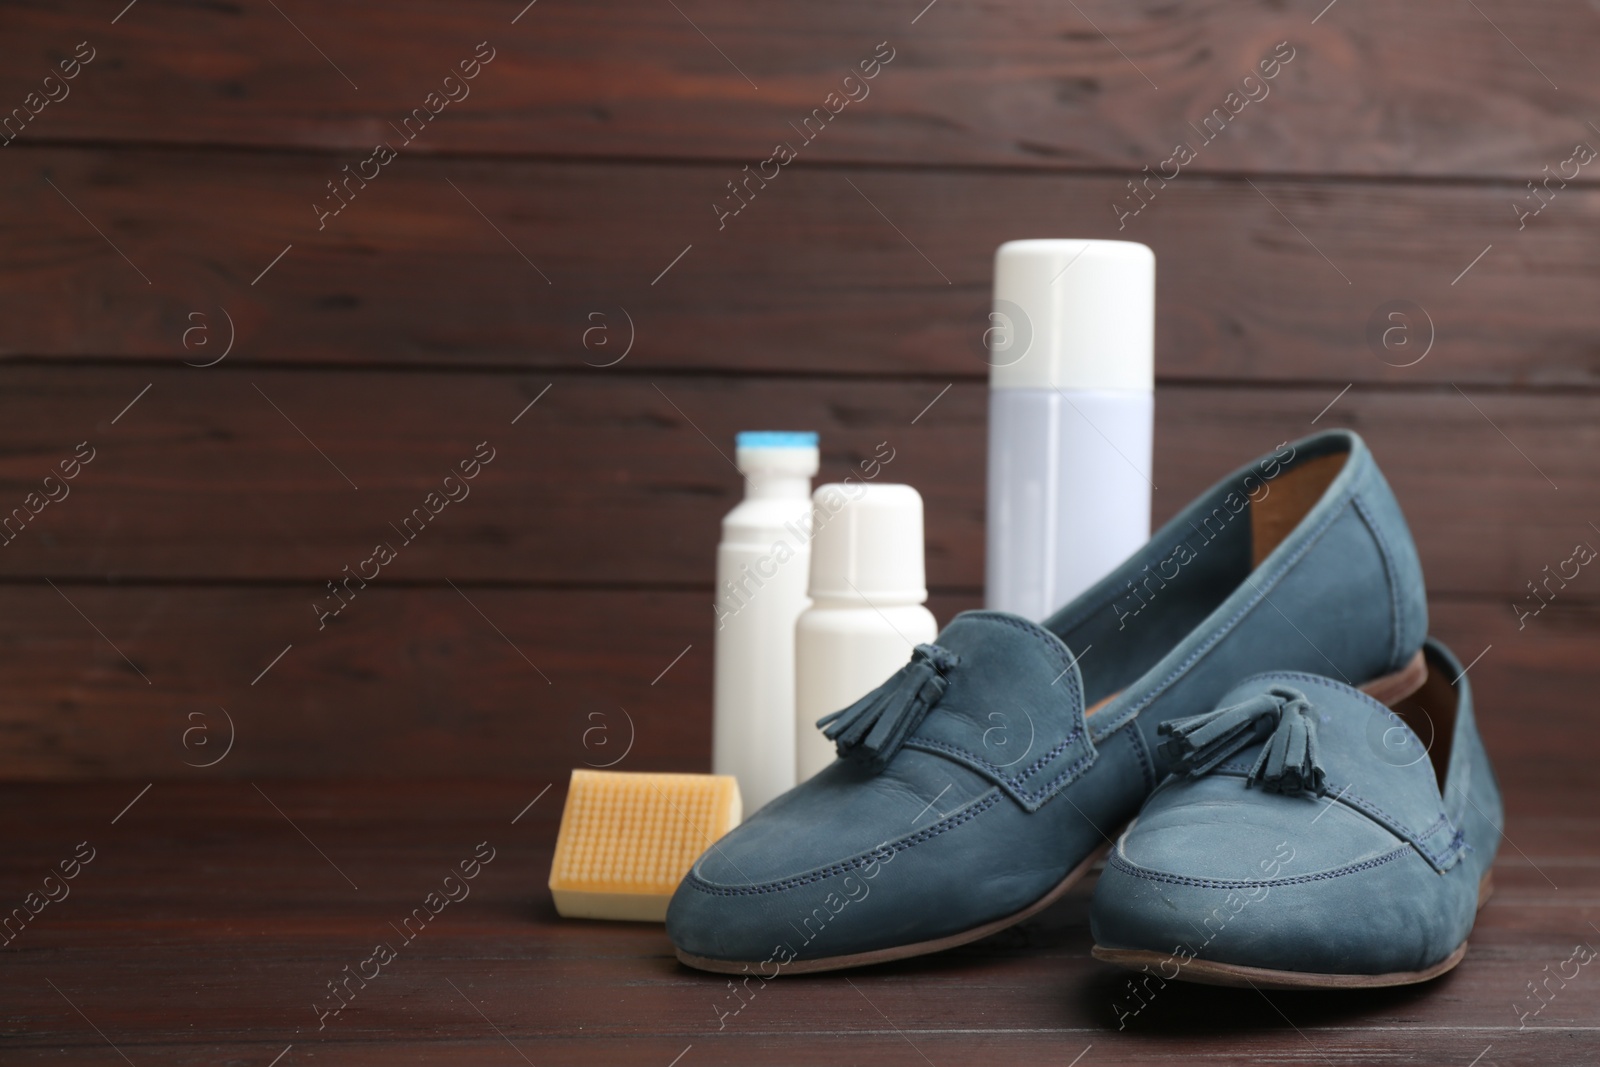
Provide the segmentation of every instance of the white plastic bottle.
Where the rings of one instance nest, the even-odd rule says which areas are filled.
[[[1130,242],[1095,240],[1027,240],[1004,243],[996,253],[993,314],[987,342],[990,378],[986,575],[985,606],[1041,621],[1102,578],[1147,541],[1150,534],[1153,411],[1154,255],[1146,245]]]
[[[819,468],[816,433],[747,432],[736,435],[736,463],[746,479],[744,500],[725,516],[717,556],[714,657],[713,772],[736,777],[747,814],[794,785],[795,702],[794,624],[810,603],[806,591],[809,575],[811,527],[811,479]]]
[[[914,487],[894,484],[835,483],[819,487],[814,498],[814,527],[809,589],[812,603],[796,625],[797,780],[803,782],[835,759],[835,745],[814,726],[818,718],[846,707],[878,686],[910,660],[914,645],[934,641],[938,623],[926,606],[922,499]]]

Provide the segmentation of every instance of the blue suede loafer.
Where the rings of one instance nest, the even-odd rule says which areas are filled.
[[[1022,920],[1051,903],[1082,875],[1165,775],[1154,754],[1160,725],[1168,719],[1210,706],[1241,678],[1266,670],[1313,671],[1342,678],[1392,701],[1421,685],[1427,617],[1420,565],[1400,509],[1364,443],[1353,432],[1331,431],[1287,445],[1226,477],[1164,526],[1135,557],[1041,625],[989,610],[963,613],[876,691],[822,722],[841,756],[824,771],[768,804],[702,855],[674,894],[665,925],[681,961],[701,969],[763,976],[846,967],[917,955],[970,941]],[[1085,521],[1092,521],[1094,501],[1083,501]]]
[[[1490,893],[1489,871],[1504,823],[1500,795],[1474,720],[1470,686],[1457,659],[1432,640],[1425,648],[1429,677],[1419,691],[1389,708],[1343,683],[1304,672],[1270,672],[1247,679],[1221,698],[1216,711],[1164,723],[1165,744],[1179,771],[1160,786],[1115,846],[1095,893],[1091,916],[1096,958],[1149,971],[1159,979],[1276,988],[1378,987],[1424,982],[1453,968],[1462,959],[1477,909]]]

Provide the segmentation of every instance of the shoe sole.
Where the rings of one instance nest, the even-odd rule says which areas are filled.
[[[860,953],[810,959],[796,959],[781,966],[781,972],[795,974],[815,973],[878,964],[941,951],[978,940],[1023,921],[1054,903],[1090,870],[1094,864],[1110,851],[1110,844],[1105,844],[1096,849],[1041,898],[1021,910],[1010,915],[958,933],[935,939]],[[745,974],[757,961],[727,960],[698,956],[675,948],[677,958],[685,965],[718,973]]]
[[[1173,979],[1206,985],[1278,990],[1383,988],[1419,984],[1441,976],[1456,967],[1465,956],[1469,942],[1464,940],[1452,953],[1439,963],[1423,970],[1368,974],[1335,974],[1268,969],[1192,958],[1181,964]],[[1173,962],[1173,955],[1149,950],[1115,949],[1094,945],[1091,954],[1096,959],[1134,970]],[[1493,892],[1492,876],[1487,872],[1480,881],[1478,908],[1482,908]]]
[[[1022,922],[1054,903],[1090,870],[1111,849],[1109,844],[1096,849],[1041,898],[1013,914],[958,933],[939,938],[866,952],[811,959],[796,959],[782,966],[782,971],[794,974],[817,973],[895,961],[945,950],[978,940]],[[1417,691],[1428,677],[1428,668],[1420,649],[1402,670],[1367,683],[1360,688],[1378,701],[1388,705]],[[675,947],[676,957],[685,965],[713,973],[745,974],[758,960],[731,960],[700,956]]]

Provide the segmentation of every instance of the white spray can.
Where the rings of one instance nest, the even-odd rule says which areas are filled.
[[[985,345],[991,363],[985,593],[985,606],[1041,621],[1107,574],[1148,540],[1150,532],[1153,409],[1154,255],[1139,243],[1101,240],[1023,240],[1004,243],[995,254],[994,309]]]

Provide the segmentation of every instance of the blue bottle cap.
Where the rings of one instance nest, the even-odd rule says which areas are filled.
[[[736,434],[736,448],[816,448],[818,444],[818,434],[813,432],[765,431],[744,431]]]

